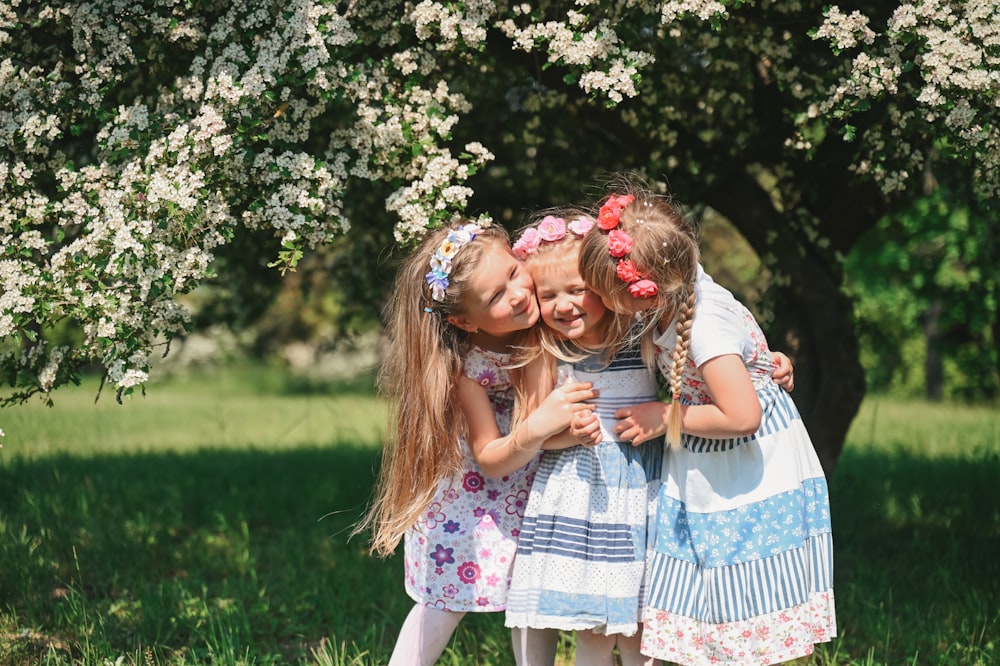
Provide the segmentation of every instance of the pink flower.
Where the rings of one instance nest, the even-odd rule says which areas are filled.
[[[649,298],[655,296],[658,292],[658,287],[654,281],[643,279],[631,284],[628,289],[630,294],[634,297],[639,298]]]
[[[542,240],[537,229],[533,227],[526,229],[512,247],[515,256],[523,260],[535,252]]]
[[[589,219],[581,217],[575,219],[569,223],[568,227],[570,231],[579,236],[583,236],[587,234],[594,225],[593,221]]]
[[[566,234],[566,228],[565,221],[561,218],[549,215],[544,217],[537,226],[538,234],[542,240],[553,242],[564,238]]]
[[[616,272],[618,278],[625,282],[630,283],[637,281],[640,277],[637,269],[632,261],[628,259],[624,259],[618,262]]]
[[[633,239],[625,232],[618,229],[614,229],[609,232],[608,239],[609,253],[614,257],[621,257],[630,252],[633,246]]]
[[[458,575],[460,580],[464,583],[469,584],[473,583],[479,579],[481,570],[478,564],[471,562],[464,562],[458,569]]]

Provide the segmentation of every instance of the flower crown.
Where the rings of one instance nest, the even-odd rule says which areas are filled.
[[[549,215],[543,218],[537,225],[525,229],[511,248],[515,255],[522,260],[535,253],[542,242],[555,242],[564,238],[568,230],[578,237],[584,236],[594,225],[594,221],[580,216],[567,224],[563,218]]]
[[[479,225],[471,223],[459,227],[449,232],[430,260],[430,271],[425,275],[425,279],[431,290],[433,300],[440,302],[444,300],[446,290],[449,285],[449,276],[452,270],[452,263],[455,256],[460,249],[472,241],[483,230]]]
[[[631,252],[633,245],[633,238],[623,230],[619,228],[621,215],[624,208],[636,199],[632,194],[626,195],[611,195],[600,208],[597,220],[597,225],[608,233],[609,254],[617,260],[616,273],[617,277],[628,284],[628,291],[634,298],[653,298],[658,292],[658,287],[656,283],[644,277],[632,261],[625,256]]]

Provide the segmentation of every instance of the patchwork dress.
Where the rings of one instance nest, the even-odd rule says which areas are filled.
[[[763,410],[762,423],[755,435],[728,439],[708,439],[684,434],[681,447],[665,454],[656,520],[650,525],[653,551],[648,571],[649,586],[642,641],[642,654],[684,665],[733,664],[773,664],[813,653],[814,644],[828,641],[837,634],[832,581],[832,535],[827,482],[813,446],[791,397],[771,381],[772,359],[764,335],[748,310],[699,268],[697,299],[681,401],[693,405],[712,402],[697,367],[722,354],[739,354],[749,372]],[[668,377],[676,338],[672,326],[656,339],[660,371]]]
[[[616,409],[657,399],[656,374],[644,365],[638,348],[627,348],[609,363],[596,357],[573,364],[575,379],[592,382],[600,393],[595,402],[604,441],[594,447],[576,446],[562,450],[545,452],[530,493],[514,569],[505,622],[507,626],[572,630],[592,630],[599,633],[634,635],[640,626],[649,511],[655,498],[663,451],[663,438],[633,446],[613,435]]]
[[[494,612],[505,610],[513,562],[529,492],[541,455],[525,466],[499,479],[488,478],[478,467],[467,444],[462,441],[465,454],[461,472],[452,478],[443,480],[434,499],[419,522],[404,535],[405,586],[408,594],[416,602],[439,609],[456,612]],[[509,362],[509,355],[476,348],[471,349],[465,360],[465,375],[480,382],[487,390],[501,434],[509,433],[514,403],[514,394],[509,372],[504,366]]]

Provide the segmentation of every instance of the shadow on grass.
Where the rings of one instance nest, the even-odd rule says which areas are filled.
[[[398,556],[387,561],[368,556],[363,538],[348,539],[348,531],[369,499],[378,457],[372,448],[341,446],[280,451],[234,450],[13,461],[0,469],[0,662],[34,664],[49,650],[91,664],[129,653],[137,664],[148,649],[155,663],[313,663],[309,650],[327,639],[347,646],[348,663],[384,663],[410,603],[402,589],[402,565]],[[926,459],[846,449],[831,483],[835,541],[835,580],[841,636],[826,650],[830,663],[923,664],[994,664],[999,650],[992,642],[1000,633],[1000,457],[993,455],[974,460]],[[465,663],[510,663],[502,617],[495,615],[467,620],[455,651]]]
[[[30,462],[14,461],[0,469],[0,662],[15,661],[17,653],[51,647],[68,651],[83,662],[151,648],[162,661],[183,657],[191,662],[227,651],[275,664],[268,655],[282,655],[278,662],[302,658],[325,637],[386,655],[409,605],[402,590],[402,566],[397,557],[387,561],[368,556],[363,536],[348,540],[350,528],[369,499],[378,456],[371,448],[340,446],[275,452],[257,450],[125,455],[87,458],[57,457]]]
[[[847,447],[830,482],[835,546],[835,580],[842,651],[860,659],[870,653],[877,663],[960,664],[1000,664],[1000,495],[1000,455],[985,454],[976,459],[922,458],[908,454],[859,451]]]

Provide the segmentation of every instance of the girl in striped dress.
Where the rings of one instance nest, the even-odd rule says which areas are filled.
[[[548,216],[524,231],[513,247],[534,280],[542,318],[541,347],[526,352],[547,360],[548,376],[537,383],[543,393],[557,383],[557,358],[564,378],[574,374],[577,381],[591,382],[599,394],[593,402],[596,416],[572,430],[584,445],[544,453],[528,498],[508,596],[506,625],[513,628],[576,630],[576,664],[612,664],[616,647],[624,666],[652,663],[640,654],[640,626],[647,541],[646,529],[663,451],[662,439],[635,446],[612,433],[617,408],[657,398],[656,374],[643,363],[638,347],[624,347],[611,357],[599,350],[613,315],[584,283],[578,268],[581,240],[594,224],[593,218],[578,215]]]
[[[651,554],[647,570],[647,597],[643,618],[642,654],[680,664],[773,664],[812,654],[815,645],[836,636],[832,571],[832,538],[827,484],[812,443],[791,398],[771,381],[772,357],[763,333],[750,313],[701,269],[695,232],[668,200],[629,185],[630,193],[609,196],[598,213],[598,228],[585,239],[580,266],[588,285],[617,313],[639,315],[646,323],[645,354],[654,358],[673,396],[670,404],[654,401],[619,410],[618,433],[635,441],[666,433],[668,439],[655,518],[650,525]],[[626,334],[611,337],[620,347]]]

